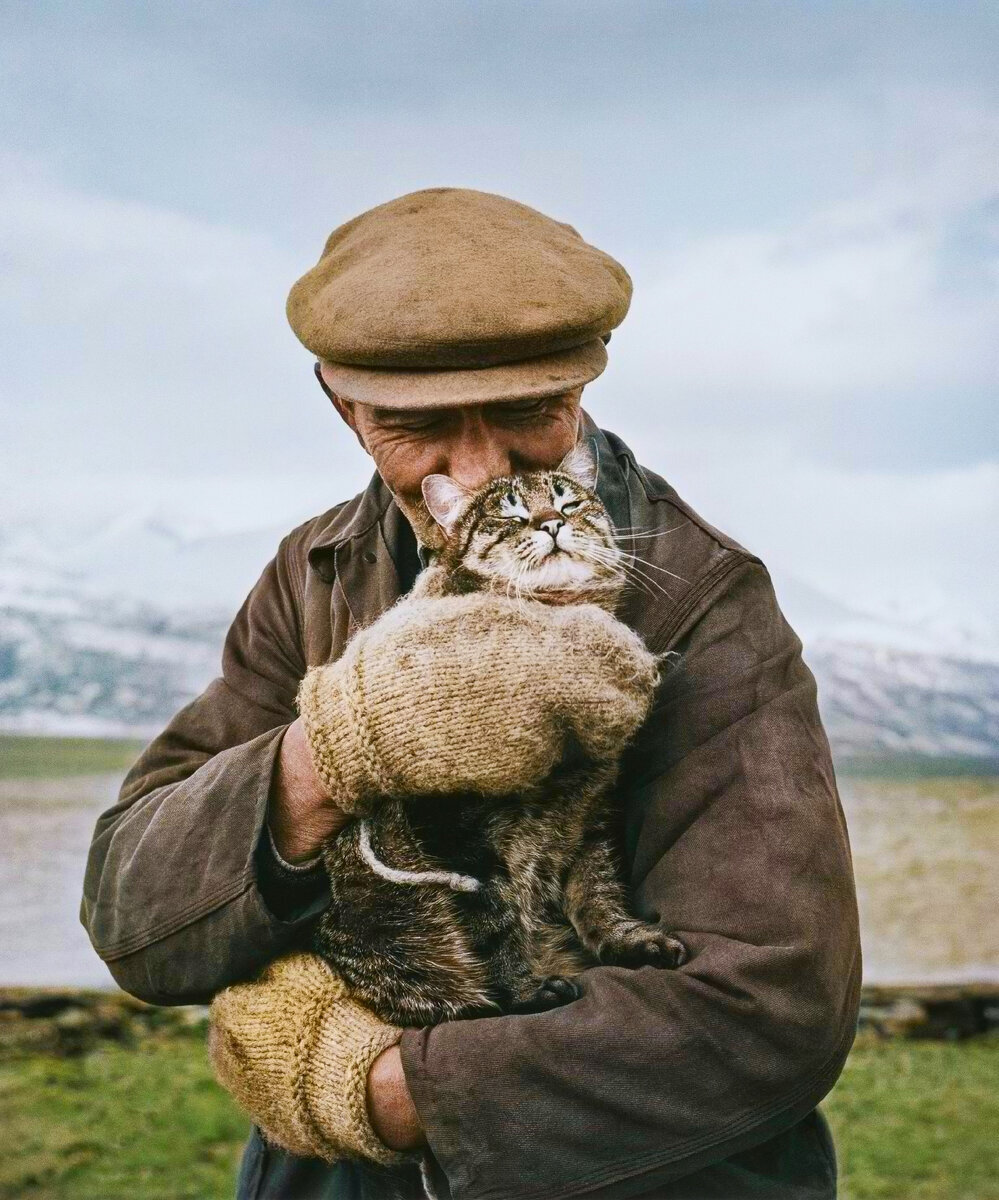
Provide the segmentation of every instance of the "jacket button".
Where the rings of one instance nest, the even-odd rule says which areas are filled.
[[[372,551],[365,551],[362,556],[364,563],[373,564],[377,562],[377,555]]]

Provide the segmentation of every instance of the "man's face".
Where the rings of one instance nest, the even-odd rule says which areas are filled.
[[[423,477],[436,473],[447,475],[472,490],[499,476],[555,467],[576,442],[582,387],[561,396],[444,408],[412,410],[379,408],[333,396],[333,403],[373,459],[378,472],[426,545],[439,545],[439,532],[426,510],[421,491]]]

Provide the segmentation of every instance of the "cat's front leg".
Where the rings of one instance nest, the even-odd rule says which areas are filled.
[[[520,886],[512,879],[500,874],[490,880],[485,897],[486,902],[473,927],[475,942],[485,953],[489,967],[492,988],[503,1011],[519,1013],[543,1012],[580,998],[582,988],[567,972],[575,973],[577,965],[569,953],[557,954],[558,947],[547,946],[552,930],[546,927],[538,916],[539,899],[529,887]]]
[[[542,978],[531,977],[524,980],[518,994],[513,999],[508,1010],[515,1013],[530,1013],[547,1011],[564,1005],[580,998],[582,994],[581,984],[567,976],[553,975]]]
[[[626,892],[621,879],[619,862],[610,842],[606,837],[589,839],[570,868],[565,891],[565,912],[582,944],[603,963],[631,967],[647,965],[669,968],[680,966],[688,957],[683,942],[657,924],[638,919],[628,911]]]

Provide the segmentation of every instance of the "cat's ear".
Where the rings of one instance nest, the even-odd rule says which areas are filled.
[[[576,443],[560,463],[557,470],[568,475],[590,491],[595,490],[598,470],[597,460],[587,439]]]
[[[451,535],[472,494],[470,491],[445,474],[432,474],[425,477],[422,482],[422,492],[428,511],[447,536]]]

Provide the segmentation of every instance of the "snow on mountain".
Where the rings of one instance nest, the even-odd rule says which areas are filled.
[[[995,663],[914,653],[868,643],[819,640],[807,646],[805,656],[817,679],[821,712],[833,746],[839,758],[871,757],[899,755],[999,760],[999,667]]]
[[[999,760],[999,631],[985,619],[956,621],[938,608],[877,613],[832,598],[777,569],[773,573],[781,607],[805,645],[805,657],[816,677],[824,722],[837,755],[840,759],[899,755]]]
[[[90,596],[120,596],[173,612],[214,612],[233,614],[275,551],[280,540],[293,523],[271,528],[219,532],[205,525],[180,525],[152,511],[126,514],[97,528],[80,530],[20,529],[0,541],[0,589],[19,572],[27,572],[28,582],[55,578]]]
[[[127,598],[93,596],[79,586],[75,577],[52,570],[31,581],[23,567],[13,572],[0,568],[0,727],[13,731],[95,735],[152,734],[218,672],[219,650],[227,622],[212,616],[177,616]]]
[[[91,734],[154,733],[217,673],[222,639],[236,609],[293,522],[275,528],[221,532],[175,525],[155,513],[127,514],[96,530],[50,532],[22,527],[0,539],[0,727],[10,730]],[[839,757],[904,754],[999,759],[999,631],[985,620],[960,625],[940,611],[878,613],[827,595],[784,571],[772,572],[783,611],[806,645],[806,658],[818,679],[821,708],[831,740]]]
[[[770,567],[781,608],[805,644],[812,645],[818,642],[856,644],[885,647],[909,653],[999,664],[999,623],[989,621],[983,617],[954,616],[941,604],[918,607],[911,604],[906,612],[898,605],[891,611],[878,611],[865,603],[862,597],[847,602],[832,598],[778,567]]]

